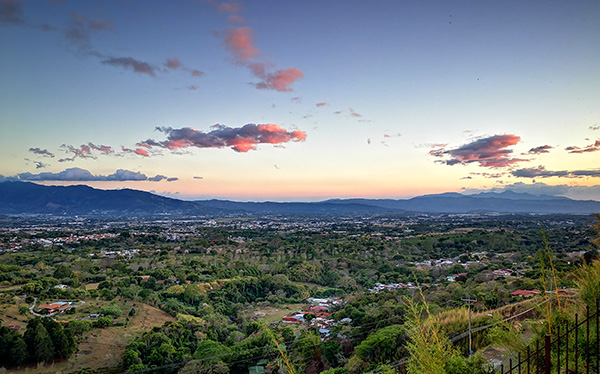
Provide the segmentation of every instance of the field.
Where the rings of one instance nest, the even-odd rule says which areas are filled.
[[[280,321],[283,316],[291,314],[297,312],[307,305],[305,304],[287,304],[283,305],[279,305],[275,308],[276,307],[265,307],[248,310],[247,315],[249,319],[255,320],[259,320],[267,324]]]

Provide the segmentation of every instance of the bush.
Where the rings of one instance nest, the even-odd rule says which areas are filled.
[[[121,315],[122,314],[122,310],[115,305],[111,305],[107,307],[105,307],[100,309],[100,314],[103,314],[107,316],[112,316],[115,318]]]

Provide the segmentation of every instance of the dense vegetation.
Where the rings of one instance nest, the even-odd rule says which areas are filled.
[[[36,232],[26,229],[0,235],[4,247],[19,243],[19,249],[0,254],[0,300],[6,317],[11,309],[30,319],[23,334],[6,326],[0,327],[0,366],[14,367],[31,363],[67,360],[77,349],[77,342],[97,329],[127,326],[142,304],[160,308],[176,319],[137,335],[124,349],[121,370],[134,371],[149,368],[162,373],[221,372],[245,373],[254,365],[271,372],[292,367],[298,372],[352,373],[395,370],[400,362],[427,341],[410,341],[411,329],[422,325],[414,308],[425,298],[430,314],[439,316],[439,336],[452,337],[467,329],[467,316],[463,308],[465,298],[476,298],[474,327],[487,325],[486,311],[512,305],[516,300],[510,293],[519,289],[545,289],[549,258],[556,273],[557,287],[574,287],[577,279],[566,275],[597,256],[592,242],[596,236],[591,217],[571,216],[442,217],[361,217],[349,219],[320,219],[308,218],[260,220],[233,219],[217,222],[146,222],[107,228],[74,229],[67,224]],[[278,323],[281,316],[267,323],[257,312],[302,304],[309,298],[342,297],[345,302],[331,307],[328,318],[336,322],[325,330]],[[464,339],[453,344],[441,342],[440,351],[453,358],[447,373],[476,372],[485,366],[480,358],[462,359],[468,348]],[[28,309],[32,304],[60,300],[83,301],[87,303],[60,316],[57,323],[51,318],[33,318]],[[60,242],[60,238],[91,233],[112,233],[111,238]],[[377,284],[405,284],[395,291],[371,292]],[[489,344],[486,332],[473,337],[476,350]],[[498,276],[494,270],[511,269],[512,276]],[[435,260],[450,260],[442,265],[435,265]],[[547,257],[546,242],[552,256]],[[457,276],[452,283],[446,277]]]

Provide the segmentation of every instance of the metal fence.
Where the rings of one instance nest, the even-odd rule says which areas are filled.
[[[507,369],[503,363],[499,374],[518,374],[583,373],[588,374],[593,373],[600,374],[600,324],[599,303],[597,299],[595,312],[590,314],[589,305],[586,309],[585,319],[580,321],[577,313],[574,323],[565,322],[564,326],[557,326],[552,335],[547,334],[542,345],[538,339],[534,347],[527,347],[526,353],[518,353],[515,362],[510,358]]]

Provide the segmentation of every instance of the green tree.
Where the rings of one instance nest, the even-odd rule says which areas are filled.
[[[356,347],[355,351],[357,356],[368,362],[373,364],[384,363],[394,361],[404,356],[405,336],[405,329],[400,325],[392,325],[381,329],[371,334]]]
[[[73,276],[73,273],[71,269],[65,265],[59,265],[53,274],[53,277],[57,279],[69,278]]]
[[[29,347],[32,358],[34,362],[48,362],[54,358],[54,348],[53,343],[46,329],[42,323],[39,323],[35,328],[33,335],[32,343]]]
[[[223,357],[231,353],[231,349],[218,342],[208,339],[199,343],[196,350],[193,355],[193,358],[197,360],[202,360],[206,362],[214,362],[223,361]]]
[[[24,315],[29,311],[29,309],[26,305],[22,304],[21,303],[18,307],[18,310],[19,314]]]
[[[29,355],[25,341],[20,337],[15,339],[10,347],[9,353],[10,357],[13,363],[19,366],[27,362],[29,358]]]

